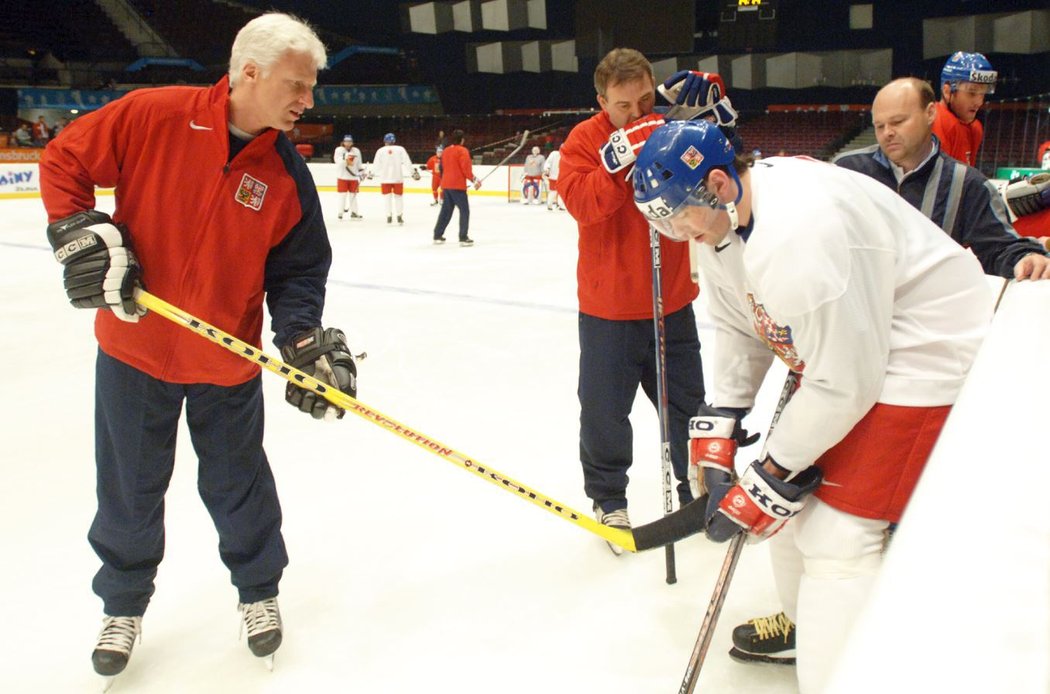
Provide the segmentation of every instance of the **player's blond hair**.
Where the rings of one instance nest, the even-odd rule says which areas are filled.
[[[310,25],[295,16],[282,13],[266,13],[248,22],[238,33],[232,45],[229,70],[229,79],[231,86],[237,83],[245,65],[252,63],[258,66],[264,75],[286,52],[310,55],[317,69],[323,68],[327,61],[326,49]]]
[[[640,79],[648,76],[651,83],[656,84],[652,66],[642,53],[634,49],[626,48],[614,48],[599,63],[595,70],[594,77],[594,84],[597,94],[604,98],[608,87]]]

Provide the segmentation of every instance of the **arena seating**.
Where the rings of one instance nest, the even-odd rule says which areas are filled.
[[[138,57],[134,47],[114,28],[112,23],[93,0],[68,0],[59,7],[51,3],[13,2],[0,3],[0,77],[5,83],[46,85],[59,83],[57,70],[45,59],[49,54],[62,63],[73,62],[101,65],[130,63]]]
[[[984,110],[983,118],[985,137],[978,156],[977,167],[990,178],[995,175],[995,169],[1002,167],[1039,167],[1036,160],[1038,145],[1050,139],[1050,101],[1044,98],[1005,104],[992,104]]]
[[[759,149],[764,157],[782,153],[789,155],[804,155],[827,160],[844,142],[864,128],[869,122],[870,116],[865,111],[815,110],[771,111],[756,115],[742,114],[738,131],[747,151]]]

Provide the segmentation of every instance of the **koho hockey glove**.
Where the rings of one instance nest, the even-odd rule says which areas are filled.
[[[817,466],[811,466],[785,480],[781,480],[766,470],[760,461],[754,461],[744,473],[736,484],[729,488],[721,487],[711,489],[707,507],[706,533],[708,538],[716,542],[724,542],[741,532],[748,532],[757,542],[773,535],[791,518],[798,514],[804,506],[806,498],[820,486],[823,472]]]
[[[601,147],[600,152],[603,166],[610,173],[616,173],[631,165],[636,159],[638,153],[654,130],[665,123],[664,116],[656,114],[652,114],[642,117],[613,132],[610,136],[607,143]]]
[[[292,366],[328,385],[332,386],[356,399],[357,373],[355,361],[349,350],[344,333],[336,328],[325,329],[318,327],[303,332],[294,337],[289,344],[281,348],[282,358]],[[301,387],[290,382],[286,387],[286,401],[303,412],[309,413],[316,419],[331,420],[344,417],[345,411],[331,403],[318,393]]]
[[[123,230],[114,225],[109,215],[95,210],[86,210],[50,224],[47,228],[47,237],[53,249],[55,258],[64,266],[64,287],[71,304],[78,308],[110,308],[119,319],[135,323],[147,311],[134,301],[134,291],[141,283],[141,268],[133,252],[127,244]]]
[[[712,487],[730,487],[735,479],[734,460],[738,446],[749,446],[759,439],[759,434],[750,435],[741,427],[739,418],[745,413],[726,409],[719,409],[702,403],[697,415],[689,421],[689,451],[690,461],[688,477],[694,499],[699,499],[708,494]]]

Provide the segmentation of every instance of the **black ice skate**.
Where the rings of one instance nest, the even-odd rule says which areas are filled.
[[[404,223],[403,217],[400,215],[398,215],[397,218],[397,222],[399,225],[403,225]]]
[[[242,603],[237,606],[242,614],[242,634],[247,633],[248,646],[252,653],[257,657],[266,659],[266,665],[268,669],[273,670],[273,655],[282,643],[282,623],[276,597],[247,604]]]
[[[102,691],[108,690],[114,677],[122,672],[126,667],[136,640],[141,641],[141,616],[105,616],[92,657],[93,666],[96,672],[106,678]]]
[[[733,631],[732,637],[734,646],[728,654],[733,658],[741,662],[762,662],[787,665],[794,665],[796,660],[796,627],[783,611],[773,616],[756,618],[736,627]]]

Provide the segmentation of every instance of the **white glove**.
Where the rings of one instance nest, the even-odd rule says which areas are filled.
[[[630,123],[611,134],[607,143],[601,147],[600,152],[603,166],[610,173],[616,173],[630,166],[636,159],[638,153],[654,130],[665,123],[664,116],[657,114],[649,114]]]

